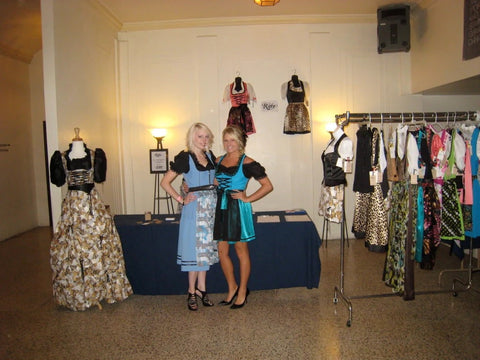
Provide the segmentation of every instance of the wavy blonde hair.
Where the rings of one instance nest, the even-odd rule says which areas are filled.
[[[200,122],[197,122],[192,125],[189,129],[186,136],[186,144],[188,151],[193,151],[194,147],[193,139],[197,131],[201,130],[205,130],[208,134],[209,136],[208,149],[204,149],[206,150],[210,150],[212,146],[214,140],[214,136],[211,130],[204,124]]]
[[[245,149],[247,140],[247,136],[245,132],[239,126],[233,125],[228,125],[222,132],[222,141],[224,137],[224,136],[228,134],[228,135],[232,136],[239,146],[239,150],[241,154],[245,153]]]

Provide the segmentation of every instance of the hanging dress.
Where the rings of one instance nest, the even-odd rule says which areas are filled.
[[[133,292],[126,275],[122,248],[120,240],[112,218],[106,208],[94,186],[94,182],[100,183],[106,180],[106,159],[103,150],[99,149],[93,151],[84,147],[87,154],[84,158],[70,160],[69,156],[71,149],[71,144],[68,151],[61,153],[56,150],[51,159],[50,170],[51,182],[60,187],[67,182],[68,190],[62,203],[61,216],[56,226],[50,249],[50,264],[52,269],[53,295],[55,303],[75,311],[82,311],[92,306],[97,306],[101,307],[100,302],[104,300],[108,303],[125,300]]]
[[[171,162],[171,169],[178,174],[183,174],[183,177],[186,182],[190,193],[194,193],[196,199],[183,206],[180,219],[177,253],[177,264],[181,266],[181,271],[208,271],[210,266],[219,262],[217,246],[217,243],[213,241],[213,232],[215,209],[217,197],[216,190],[213,185],[215,168],[213,152],[206,152],[205,155],[208,161],[206,167],[200,164],[194,153],[183,151],[174,157],[174,162]]]
[[[308,105],[304,83],[297,78],[297,85],[293,80],[289,80],[287,84],[286,94],[286,98],[288,102],[284,122],[284,128],[283,132],[286,134],[303,134],[311,132],[311,128],[309,114],[308,110],[305,104],[306,102]]]
[[[373,187],[370,185],[369,176],[369,172],[372,168],[371,158],[372,156],[372,130],[365,125],[362,125],[358,130],[356,134],[357,139],[355,169],[353,187],[355,198],[354,210],[352,226],[352,232],[357,239],[364,239],[366,235],[368,211],[370,197],[373,191]]]
[[[471,163],[472,181],[473,196],[472,215],[472,229],[465,232],[465,235],[471,238],[475,238],[480,237],[480,183],[478,178],[480,169],[479,165],[478,148],[478,143],[480,130],[477,126],[473,132],[470,143],[471,151],[470,159]]]
[[[455,129],[452,133],[452,139],[447,161],[447,171],[444,177],[444,181],[442,189],[442,211],[440,237],[443,240],[465,240],[463,219],[459,197],[456,182],[456,175],[453,171],[455,164],[455,140],[456,133]]]
[[[392,185],[390,214],[389,219],[389,236],[387,253],[383,275],[383,279],[386,285],[392,288],[392,292],[402,295],[405,290],[405,265],[407,253],[406,252],[406,246],[409,229],[408,230],[409,215],[412,209],[409,203],[409,184],[406,175],[406,158],[405,154],[406,146],[406,129],[403,127],[398,127],[390,138],[396,137],[395,148],[389,148],[391,164],[391,168],[395,170],[396,177],[399,181],[394,181]],[[398,155],[394,159],[391,155],[394,153]]]
[[[422,143],[421,156],[426,165],[425,176],[422,185],[424,196],[423,200],[424,206],[423,246],[421,256],[417,255],[417,260],[421,260],[420,265],[421,269],[433,269],[435,262],[435,253],[440,241],[441,211],[441,203],[436,190],[433,177],[434,161],[435,157],[431,155],[432,149],[432,143],[436,135],[430,126],[426,130],[426,141]]]
[[[242,81],[240,81],[239,88],[237,88],[235,82],[226,86],[224,93],[223,102],[230,101],[231,105],[228,116],[227,125],[238,125],[248,135],[254,134],[256,131],[252,115],[248,105],[251,101],[256,102],[256,96],[252,85]]]
[[[386,252],[388,244],[388,215],[385,207],[384,196],[385,192],[382,188],[388,187],[386,177],[381,176],[383,180],[377,181],[373,188],[368,205],[365,244],[369,251],[376,252]],[[372,168],[376,171],[380,171],[379,160],[379,152],[385,150],[380,148],[380,134],[377,128],[372,128],[372,154],[371,158]]]

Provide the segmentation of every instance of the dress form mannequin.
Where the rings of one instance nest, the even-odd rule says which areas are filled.
[[[84,158],[86,155],[85,146],[83,140],[79,135],[80,128],[76,128],[74,129],[75,133],[75,137],[72,140],[72,146],[71,151],[68,156],[71,160],[75,159]]]
[[[347,137],[342,140],[343,141],[339,144],[338,151],[340,157],[344,160],[353,160],[353,144],[351,139]],[[332,139],[326,148],[325,153],[329,153],[333,151],[336,143],[344,133],[344,132],[341,126],[337,126],[337,128],[331,133]]]

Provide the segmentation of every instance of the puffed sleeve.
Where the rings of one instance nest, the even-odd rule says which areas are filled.
[[[107,161],[106,156],[104,151],[100,148],[96,148],[95,150],[94,159],[94,180],[96,183],[100,183],[106,181]]]
[[[189,156],[188,152],[182,150],[179,154],[174,157],[174,161],[170,163],[170,169],[177,173],[178,174],[187,173],[189,170]]]
[[[50,165],[50,178],[52,183],[59,187],[65,184],[66,180],[66,176],[62,161],[62,156],[59,150],[55,151],[51,158]]]
[[[231,84],[227,84],[227,85],[224,90],[223,98],[222,99],[223,103],[229,102],[230,100],[230,88]]]
[[[303,82],[304,90],[305,94],[305,98],[304,101],[306,106],[310,105],[309,104],[310,94],[310,87],[308,82]]]
[[[253,87],[250,83],[247,83],[247,87],[249,94],[249,99],[251,103],[256,103],[257,101],[257,99],[254,88]]]
[[[267,175],[265,171],[265,169],[261,164],[256,161],[247,164],[243,163],[243,170],[244,174],[247,178],[251,178],[252,177],[257,180],[259,180],[266,177]]]
[[[281,86],[280,92],[281,98],[282,100],[286,100],[287,98],[287,94],[288,82],[284,82]]]

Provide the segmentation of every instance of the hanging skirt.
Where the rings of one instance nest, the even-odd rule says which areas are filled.
[[[366,229],[366,245],[371,252],[386,252],[388,244],[388,218],[382,191],[381,184],[376,184],[374,187],[374,191],[370,194],[370,200],[368,208],[367,224]]]
[[[441,228],[440,235],[442,240],[465,240],[463,218],[457,190],[456,182],[454,178],[445,181],[442,188],[442,198],[443,200],[442,205]]]
[[[424,194],[424,228],[423,247],[421,264],[420,265],[422,269],[433,269],[435,261],[435,253],[437,248],[440,243],[440,227],[441,223],[440,204],[434,185],[432,181],[424,181],[422,185]]]
[[[386,285],[392,287],[393,292],[403,295],[405,280],[405,271],[406,241],[408,229],[407,226],[409,209],[408,204],[409,198],[407,182],[403,181],[401,182],[395,182],[392,187],[391,215],[389,221],[389,241],[387,254],[384,271],[383,279]]]
[[[424,194],[422,186],[418,186],[417,203],[417,210],[418,208],[417,215],[416,231],[415,252],[415,261],[420,263],[422,260],[422,253],[424,234]]]
[[[209,270],[209,266],[219,262],[218,256],[217,243],[213,241],[213,230],[216,199],[216,189],[211,190],[195,191],[196,200],[183,206],[180,222],[177,257],[177,264],[181,266],[181,271],[205,271]]]
[[[366,236],[368,209],[370,201],[371,193],[367,193],[355,192],[355,196],[354,213],[353,218],[352,231],[356,239],[364,239]]]
[[[304,103],[289,103],[287,106],[284,122],[284,134],[303,134],[311,132],[310,121],[308,110]]]
[[[254,134],[256,131],[251,112],[246,104],[242,104],[237,107],[231,107],[229,112],[227,121],[227,125],[235,125],[240,127],[248,135]]]

